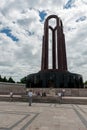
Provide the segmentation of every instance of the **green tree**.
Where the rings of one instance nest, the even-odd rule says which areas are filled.
[[[13,77],[9,77],[8,82],[12,83],[16,83],[15,82],[12,78]]]
[[[20,82],[22,83],[26,83],[26,77],[25,77],[21,79]]]
[[[2,82],[2,78],[0,74],[0,82]]]
[[[5,75],[4,78],[3,77],[2,82],[7,82],[7,79]]]

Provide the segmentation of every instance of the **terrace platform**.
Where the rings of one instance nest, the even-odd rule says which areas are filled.
[[[33,103],[31,107],[29,107],[27,102],[0,102],[0,129],[3,130],[39,130],[87,130],[87,105],[80,105],[70,104],[46,103]]]

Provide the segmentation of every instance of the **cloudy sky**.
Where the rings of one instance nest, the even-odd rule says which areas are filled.
[[[63,23],[65,36],[66,44],[67,55],[68,69],[71,72],[82,74],[83,76],[84,81],[87,80],[87,0],[46,0],[48,1],[42,0],[0,0],[0,75],[5,76],[6,76],[8,79],[11,75],[15,81],[18,81],[25,76],[31,73],[34,73],[40,71],[41,61],[42,37],[43,33],[44,21],[48,15],[55,14],[59,16],[62,19]]]

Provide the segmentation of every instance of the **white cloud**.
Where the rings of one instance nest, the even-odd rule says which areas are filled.
[[[13,36],[17,37],[20,40],[16,42],[11,39],[11,38],[7,36],[3,33],[0,33],[0,74],[6,76],[12,76],[16,81],[30,73],[38,72],[40,70],[42,45],[42,40],[43,30],[44,24],[43,26],[44,21],[40,22],[39,10],[40,11],[46,11],[47,15],[47,16],[51,14],[56,14],[62,19],[64,27],[64,29],[66,44],[67,51],[68,65],[69,71],[79,73],[83,75],[85,81],[86,80],[87,80],[87,51],[87,35],[86,37],[87,31],[87,18],[83,21],[76,22],[80,17],[85,16],[87,17],[87,5],[85,0],[79,0],[75,1],[75,7],[73,7],[69,9],[63,9],[64,6],[67,2],[67,0],[49,0],[45,2],[44,0],[34,0],[33,2],[30,0],[24,0],[26,1],[20,0],[1,0],[0,3],[0,30],[4,28],[9,27]]]

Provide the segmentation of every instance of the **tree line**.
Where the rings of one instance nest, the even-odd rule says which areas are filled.
[[[5,78],[7,77],[5,76],[2,78],[1,74],[0,76],[0,82],[4,82],[15,83],[15,81],[11,78],[13,77],[9,77],[9,79]]]
[[[6,82],[11,83],[15,83],[15,82],[12,77],[10,77],[7,79],[5,75],[3,78],[0,74],[0,82]],[[21,78],[19,82],[16,83],[26,83],[26,77],[22,77],[24,78]]]

